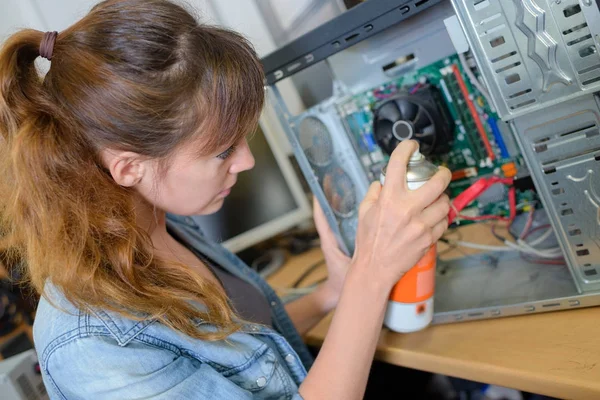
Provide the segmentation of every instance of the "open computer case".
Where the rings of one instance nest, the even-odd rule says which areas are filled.
[[[522,209],[537,208],[554,233],[567,265],[550,265],[525,257],[518,251],[493,252],[437,263],[434,324],[600,305],[600,97],[600,0],[368,0],[262,59],[271,103],[286,130],[299,165],[345,251],[352,253],[357,223],[357,208],[371,181],[376,180],[397,142],[410,137],[419,141],[423,152],[432,162],[449,166],[454,176],[449,190],[454,197],[479,178],[489,176],[511,177],[518,188],[516,200]],[[297,116],[290,113],[276,83],[320,62],[327,65],[333,78],[333,95]],[[509,213],[508,187],[500,184],[493,186],[469,208],[463,211],[464,224],[484,215]]]

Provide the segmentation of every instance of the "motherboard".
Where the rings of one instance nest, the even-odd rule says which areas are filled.
[[[494,176],[514,178],[519,171],[526,169],[523,158],[514,144],[512,134],[506,124],[500,120],[493,107],[486,99],[485,88],[478,75],[469,65],[472,60],[453,55],[419,69],[408,72],[382,85],[343,99],[338,104],[338,111],[368,174],[372,180],[376,179],[394,149],[401,140],[414,139],[420,143],[422,153],[437,165],[442,165],[452,170],[452,181],[449,187],[450,197],[456,197],[479,178]],[[485,216],[507,217],[509,213],[508,187],[497,183],[491,187],[467,209],[463,210],[459,223],[469,223]],[[533,189],[517,190],[517,209],[526,211],[533,206],[541,206]]]

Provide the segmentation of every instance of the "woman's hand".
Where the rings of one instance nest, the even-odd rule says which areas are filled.
[[[406,180],[407,165],[410,157],[417,148],[416,141],[404,141],[394,150],[387,168],[384,188],[378,183],[373,183],[359,209],[359,221],[357,235],[356,249],[353,259],[352,271],[358,274],[357,281],[374,283],[383,290],[389,290],[411,268],[442,235],[448,227],[447,217],[450,207],[449,198],[443,193],[451,180],[450,170],[442,167],[427,183],[417,190],[409,190]]]
[[[313,215],[316,228],[320,238],[322,251],[327,265],[328,277],[327,281],[318,288],[321,293],[321,297],[324,302],[325,309],[332,309],[338,302],[348,270],[350,265],[351,259],[339,249],[336,238],[328,223],[325,215],[318,201],[313,197]]]

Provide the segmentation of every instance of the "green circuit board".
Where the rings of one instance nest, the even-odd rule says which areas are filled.
[[[416,70],[412,71],[379,86],[345,99],[338,104],[338,110],[361,158],[372,179],[377,179],[380,170],[387,162],[389,158],[377,145],[373,132],[373,111],[376,106],[397,93],[418,90],[420,85],[428,84],[437,88],[443,95],[444,104],[455,123],[452,146],[447,153],[431,157],[430,161],[447,167],[456,174],[449,187],[450,197],[455,197],[479,178],[494,175],[505,176],[504,169],[515,171],[524,166],[524,161],[521,155],[508,153],[508,148],[517,149],[516,145],[507,146],[507,141],[513,141],[511,132],[486,101],[484,96],[472,85],[464,71],[457,54]],[[488,192],[481,201],[475,201],[465,213],[471,216],[484,215],[508,215],[509,211],[507,189],[499,185]],[[494,160],[490,158],[456,77],[451,71],[456,66],[468,91],[469,97],[477,112],[494,155]],[[517,193],[517,203],[521,205],[520,209],[527,209],[530,204],[536,201],[536,194],[530,190]]]

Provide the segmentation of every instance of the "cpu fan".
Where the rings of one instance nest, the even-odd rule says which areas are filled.
[[[449,152],[453,138],[454,124],[438,89],[431,85],[427,85],[414,93],[403,92],[378,104],[374,109],[373,132],[378,144],[386,153],[391,154],[395,148],[401,141],[409,139],[417,140],[420,144],[421,152],[425,155],[439,155]]]

